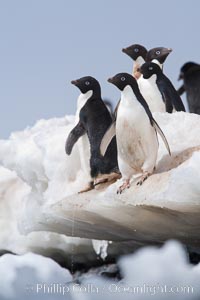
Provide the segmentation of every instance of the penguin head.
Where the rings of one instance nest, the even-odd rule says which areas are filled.
[[[165,61],[167,57],[172,51],[172,49],[171,48],[157,47],[155,48],[153,48],[149,50],[146,56],[146,62],[150,62],[151,61],[156,60],[161,64],[163,64]]]
[[[135,61],[138,57],[142,57],[145,60],[147,53],[147,49],[143,46],[138,44],[134,44],[126,48],[123,48],[122,51],[123,52],[127,54],[129,56]]]
[[[146,79],[150,78],[151,76],[155,74],[157,75],[161,73],[162,73],[162,71],[158,65],[154,63],[150,62],[146,62],[148,63],[144,63],[140,68],[139,71],[143,74],[143,78]]]
[[[78,87],[81,92],[82,93],[84,94],[91,90],[94,92],[100,92],[100,85],[98,81],[94,78],[90,76],[86,76],[76,80],[72,80],[71,83],[77,87]]]
[[[179,76],[178,80],[184,79],[185,75],[189,72],[193,70],[195,68],[200,66],[196,63],[192,62],[188,62],[186,63],[181,67]]]
[[[126,86],[129,85],[133,88],[133,89],[138,88],[137,82],[136,82],[135,78],[131,75],[127,73],[118,73],[113,77],[108,79],[108,82],[113,84],[122,91],[123,91]]]

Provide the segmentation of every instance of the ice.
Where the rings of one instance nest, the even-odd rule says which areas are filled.
[[[82,283],[85,285],[90,282],[93,282],[93,286],[99,287],[99,291],[103,291],[95,298],[90,295],[88,299],[102,299],[102,294],[107,300],[126,299],[126,300],[133,299],[139,300],[154,299],[174,299],[199,299],[200,295],[199,280],[199,269],[200,265],[194,266],[190,265],[184,248],[177,241],[168,241],[162,248],[150,247],[146,247],[139,250],[135,253],[121,258],[118,264],[122,276],[122,280],[118,282],[114,281],[103,280],[98,277],[94,278],[88,278]]]
[[[76,253],[91,253],[87,256],[95,257],[91,239],[114,242],[108,246],[107,251],[109,255],[114,255],[128,252],[142,245],[156,243],[160,244],[171,238],[177,239],[195,251],[199,251],[199,239],[198,230],[200,226],[199,214],[200,206],[200,174],[199,170],[200,162],[200,115],[178,112],[173,114],[161,113],[155,113],[154,116],[167,138],[173,154],[170,158],[161,140],[156,171],[140,188],[133,181],[131,187],[120,195],[115,194],[120,181],[108,187],[81,194],[77,194],[87,183],[87,179],[81,167],[79,150],[77,143],[69,157],[65,153],[65,142],[68,134],[76,122],[73,116],[38,121],[36,125],[21,132],[14,132],[9,139],[0,141],[0,162],[4,169],[14,172],[17,192],[13,193],[10,189],[4,188],[6,194],[2,198],[1,204],[7,213],[0,235],[1,249],[5,249],[19,253],[25,253],[30,247],[35,251],[47,251],[59,248],[66,253],[70,253],[75,245]],[[11,235],[12,224],[19,232],[14,239],[16,245],[12,249],[12,237],[6,241],[6,236]],[[12,186],[12,177],[10,182],[3,179],[0,183],[1,188],[6,184]],[[49,241],[46,245],[42,245],[43,236]],[[28,239],[22,236],[27,235]]]
[[[104,260],[107,256],[107,250],[109,243],[108,241],[102,240],[92,240],[93,247],[95,251],[98,254],[96,255],[100,255],[100,257]]]
[[[53,284],[58,283],[59,285],[64,287],[67,283],[72,281],[72,277],[68,270],[60,267],[57,263],[50,259],[36,254],[28,253],[21,256],[17,256],[9,254],[5,254],[0,257],[0,300],[9,299],[19,299],[23,300],[28,299],[61,299],[62,294],[58,294],[59,298],[52,294],[48,294],[47,289],[45,294],[44,287]]]
[[[37,299],[52,299],[56,300],[60,299],[77,300],[98,300],[102,299],[113,300],[130,300],[128,299],[143,300],[155,299],[160,300],[198,300],[200,297],[200,288],[199,284],[200,278],[200,264],[193,266],[189,264],[186,252],[182,245],[175,241],[168,241],[162,248],[152,247],[145,247],[130,255],[121,257],[118,263],[119,272],[123,278],[120,280],[107,278],[103,276],[104,270],[94,269],[79,277],[79,282],[73,280],[72,276],[67,269],[61,267],[51,259],[30,253],[19,256],[7,254],[0,257],[0,300],[10,299],[14,300]],[[117,269],[112,265],[105,268],[108,272]]]
[[[96,255],[93,249],[91,241],[86,239],[74,238],[53,232],[45,231],[31,232],[24,236],[20,231],[19,225],[23,216],[24,211],[23,208],[24,203],[26,202],[30,192],[30,187],[19,178],[16,174],[0,166],[0,242],[0,253],[8,252],[13,252],[19,254],[23,254],[32,251],[51,257],[63,264],[71,266],[71,254],[73,250],[74,263],[85,264],[85,261],[91,262],[96,260]]]

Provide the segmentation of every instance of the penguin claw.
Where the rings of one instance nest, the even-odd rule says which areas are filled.
[[[79,194],[84,193],[89,191],[93,189],[94,189],[94,184],[92,180],[91,182],[89,182],[87,186],[82,190],[77,193]]]
[[[113,172],[109,174],[105,174],[100,176],[94,180],[94,187],[95,187],[100,184],[108,182],[114,182],[118,179],[121,178],[121,174]]]
[[[136,185],[140,185],[140,187],[149,176],[149,174],[143,174],[140,179],[137,183]]]
[[[117,194],[121,194],[124,190],[130,188],[130,184],[129,180],[125,181],[117,190]]]

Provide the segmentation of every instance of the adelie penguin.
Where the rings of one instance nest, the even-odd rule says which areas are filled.
[[[153,48],[148,51],[146,57],[146,62],[152,62],[158,64],[161,69],[163,70],[163,66],[168,56],[172,51],[172,49],[171,48],[159,47],[155,47],[157,48]]]
[[[86,134],[87,134],[89,140],[90,150],[90,172],[92,180],[88,185],[82,192],[87,191],[91,189],[96,185],[100,183],[105,182],[116,179],[120,177],[118,167],[117,158],[117,154],[116,139],[114,138],[111,142],[106,152],[104,158],[100,153],[100,145],[102,138],[112,122],[111,116],[108,110],[101,97],[101,90],[99,82],[94,78],[90,76],[86,76],[77,80],[73,80],[71,83],[78,87],[82,94],[79,96],[80,108],[79,115],[76,126],[72,130],[69,134],[67,139],[65,148],[67,155],[70,155],[74,145],[78,140],[81,137]]]
[[[152,82],[148,80],[145,80],[143,76],[141,76],[138,81],[139,88],[143,96],[147,102],[152,113],[153,112],[166,112],[166,107],[163,101],[160,101],[160,98],[155,96],[155,90],[153,85],[152,87]],[[159,66],[161,70],[163,70],[163,66],[168,56],[172,51],[172,49],[171,48],[159,47],[155,47],[157,48],[150,49],[147,53],[146,58],[146,62],[153,62]]]
[[[132,74],[134,78],[139,79],[141,75],[140,71],[139,73],[139,68],[146,62],[152,61],[152,62],[156,63],[161,67],[159,68],[163,69],[163,65],[165,61],[168,56],[172,51],[172,49],[171,48],[159,47],[153,48],[148,51],[145,47],[139,44],[134,44],[126,48],[123,48],[122,51],[130,57],[131,57],[134,62]]]
[[[156,163],[158,148],[158,143],[157,132],[160,134],[170,155],[170,149],[167,141],[161,129],[154,119],[149,108],[140,91],[136,80],[130,74],[124,73],[120,73],[107,80],[121,90],[121,100],[117,111],[116,120],[106,133],[101,144],[101,152],[104,154],[114,135],[116,134],[118,154],[118,162],[120,171],[122,175],[123,183],[118,189],[116,193],[120,193],[125,189],[130,187],[130,181],[133,175],[140,175],[140,179],[136,184],[140,185],[153,173]]]
[[[145,48],[144,47],[136,44],[126,48],[122,50],[122,51],[131,57],[134,61],[134,70],[133,75],[137,80],[138,78],[138,83],[140,91],[147,102],[151,111],[154,112],[165,112],[165,106],[163,102],[164,101],[155,101],[159,99],[155,97],[154,92],[154,88],[152,88],[151,84],[152,83],[144,79],[142,75],[141,77],[140,68],[145,62],[151,61],[159,65],[160,68],[163,69],[163,65],[165,61],[168,56],[172,51],[172,49],[171,48],[159,47],[153,48],[148,51],[140,50]],[[139,55],[138,57],[136,56]]]
[[[183,84],[178,90],[179,95],[182,95],[185,91],[186,93],[189,109],[189,111],[192,113],[200,114],[200,65],[196,63],[192,62],[186,62],[182,67],[180,71],[179,80],[183,80]]]
[[[185,108],[180,97],[177,92],[170,80],[163,73],[161,69],[157,64],[150,62],[146,63],[141,66],[140,71],[142,73],[144,80],[146,80],[151,84],[152,90],[153,95],[155,102],[160,103],[158,102],[163,102],[168,113],[172,113],[173,109],[177,111],[185,111]]]
[[[126,48],[123,48],[122,51],[130,57],[131,57],[134,62],[132,74],[134,78],[139,79],[141,75],[141,73],[137,70],[146,62],[147,50],[144,46],[143,46],[139,44],[134,44]]]

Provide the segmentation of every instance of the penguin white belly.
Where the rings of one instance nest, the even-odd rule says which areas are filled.
[[[85,134],[81,137],[80,137],[77,143],[78,145],[79,152],[81,164],[81,168],[84,172],[88,179],[90,179],[91,178],[90,173],[90,145],[89,140],[87,134]],[[75,119],[76,125],[79,121],[79,114],[82,107],[86,104],[87,100],[91,97],[93,92],[92,91],[88,91],[88,92],[84,94],[80,94],[77,100],[77,109]]]
[[[151,111],[152,112],[164,112],[166,111],[164,102],[162,98],[161,94],[155,82],[156,78],[144,79],[142,75],[138,80],[138,85],[141,93],[148,104]]]
[[[116,131],[117,144],[118,152],[118,161],[120,170],[123,178],[130,178],[132,175],[144,172],[146,171],[150,173],[152,172],[156,163],[157,154],[158,150],[158,142],[156,133],[154,128],[151,126],[149,118],[144,109],[137,99],[133,100],[133,96],[129,95],[129,90],[123,97],[123,91],[122,94],[121,101],[117,112]],[[129,85],[125,89],[129,88]]]
[[[81,164],[81,168],[84,172],[88,179],[89,177],[90,179],[90,146],[87,134],[84,134],[78,141],[78,146],[80,158]]]

